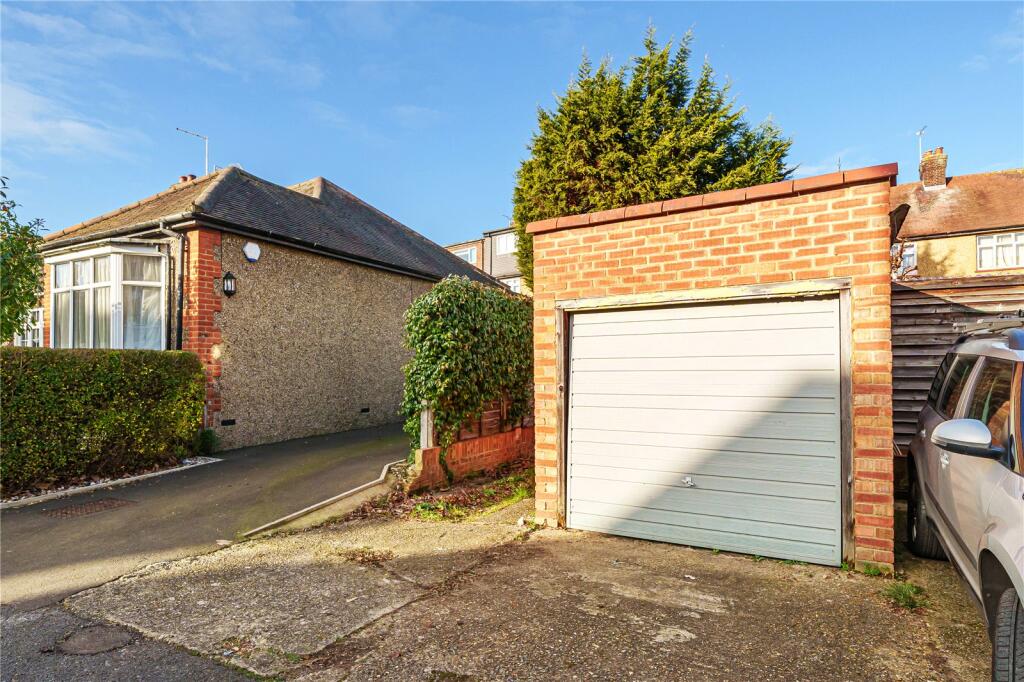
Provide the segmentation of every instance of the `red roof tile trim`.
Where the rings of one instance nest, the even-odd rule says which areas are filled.
[[[534,234],[627,220],[667,215],[684,211],[776,198],[863,182],[887,180],[893,183],[898,172],[897,163],[891,163],[829,174],[754,186],[747,188],[729,190],[591,213],[554,218],[528,223],[526,233]]]

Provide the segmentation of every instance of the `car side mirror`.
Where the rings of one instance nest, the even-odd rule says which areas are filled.
[[[992,444],[992,434],[986,425],[977,419],[954,419],[939,424],[931,434],[931,442],[941,448],[955,453],[984,458],[997,459],[1003,456],[1004,448]]]

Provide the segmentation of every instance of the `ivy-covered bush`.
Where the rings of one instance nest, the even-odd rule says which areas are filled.
[[[4,496],[92,478],[124,475],[178,462],[199,447],[205,389],[203,369],[197,357],[192,353],[130,350],[64,350],[0,347],[0,484]]]
[[[419,446],[420,411],[425,407],[434,411],[435,442],[441,447],[441,462],[444,467],[444,453],[455,441],[461,426],[482,413],[486,404],[495,400],[504,400],[508,407],[506,418],[510,424],[518,421],[530,411],[533,386],[532,299],[452,275],[413,302],[405,317],[405,343],[413,352],[413,360],[406,365],[403,407],[406,431],[411,438],[413,449]]]

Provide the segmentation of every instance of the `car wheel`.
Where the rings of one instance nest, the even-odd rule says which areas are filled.
[[[933,559],[942,559],[946,558],[934,528],[927,521],[925,514],[925,503],[919,489],[915,474],[911,473],[913,477],[910,484],[910,491],[907,520],[909,546],[914,554],[923,557]]]
[[[992,653],[992,682],[1024,682],[1024,607],[1015,590],[1011,588],[1004,591],[996,608]]]

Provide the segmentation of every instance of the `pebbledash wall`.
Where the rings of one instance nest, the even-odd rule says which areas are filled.
[[[410,353],[402,346],[404,313],[414,299],[431,288],[432,282],[200,227],[188,233],[186,302],[183,324],[183,349],[197,352],[207,370],[207,423],[216,431],[224,449],[398,422],[403,380],[402,367]],[[235,275],[237,292],[233,297],[222,296],[222,276],[228,271]],[[257,243],[262,251],[258,262],[248,262],[241,249],[246,242]]]
[[[893,164],[532,223],[526,228],[534,236],[536,505],[538,522],[564,524],[565,394],[561,383],[566,361],[563,302],[604,297],[656,297],[671,292],[687,292],[684,297],[699,301],[747,297],[782,286],[792,292],[815,291],[820,282],[842,283],[850,300],[852,347],[847,350],[851,404],[844,407],[851,425],[852,488],[847,491],[855,561],[893,564],[892,354],[890,333],[889,192],[898,170]]]

